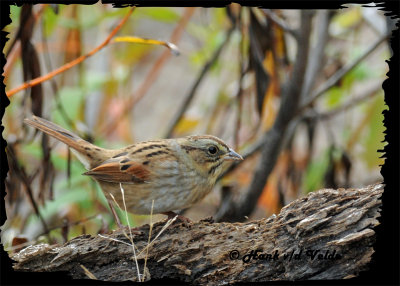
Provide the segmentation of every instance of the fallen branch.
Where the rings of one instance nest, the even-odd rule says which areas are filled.
[[[383,184],[377,184],[358,189],[325,189],[310,193],[305,197],[294,201],[282,209],[280,213],[269,218],[245,223],[215,223],[210,219],[185,225],[176,221],[170,226],[147,248],[148,242],[149,224],[139,228],[143,233],[134,237],[139,268],[150,279],[172,278],[187,282],[216,285],[238,282],[250,282],[274,280],[335,279],[344,279],[357,276],[360,271],[366,270],[371,259],[375,237],[374,227],[379,224],[377,219],[381,205],[380,198],[383,192]],[[129,239],[124,234],[122,229],[105,236],[81,235],[61,246],[42,244],[28,247],[11,257],[16,262],[14,269],[20,271],[48,272],[53,271],[67,271],[74,279],[93,278],[109,281],[137,281],[136,263],[134,259]],[[155,223],[152,229],[153,236],[159,233],[165,223]]]

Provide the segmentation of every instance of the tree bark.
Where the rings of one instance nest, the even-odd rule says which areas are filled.
[[[71,240],[62,246],[42,244],[25,248],[10,258],[16,261],[13,268],[18,271],[66,271],[74,278],[95,278],[100,280],[113,281],[138,280],[137,268],[141,274],[145,273],[145,280],[168,278],[199,284],[217,285],[238,282],[250,282],[274,280],[343,279],[357,276],[360,271],[366,270],[374,250],[375,233],[373,228],[379,224],[377,219],[381,207],[382,183],[358,189],[325,189],[314,192],[285,206],[278,215],[274,215],[266,219],[244,223],[215,223],[210,219],[185,224],[176,220],[147,248],[150,225],[145,225],[138,228],[142,233],[134,236],[136,259],[129,238],[129,230],[124,229],[128,236],[120,229],[104,236],[82,235]],[[151,233],[151,241],[159,233],[166,221],[154,224]]]

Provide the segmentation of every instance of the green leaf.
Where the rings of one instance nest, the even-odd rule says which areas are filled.
[[[58,20],[59,17],[54,13],[53,9],[49,6],[45,9],[43,16],[44,22],[44,32],[46,37],[49,37],[53,32],[55,27],[57,26]],[[59,5],[62,6],[64,5]]]
[[[387,109],[387,105],[385,105],[382,92],[374,101],[371,105],[371,109],[372,115],[370,119],[365,137],[362,141],[364,146],[364,150],[362,156],[368,168],[372,169],[384,163],[384,159],[379,157],[383,154],[377,151],[383,149],[386,144],[385,142],[381,142],[385,139],[384,136],[384,132],[386,128],[384,127],[383,122],[384,117],[382,111]]]
[[[4,26],[4,31],[10,32],[17,28],[19,26],[20,18],[21,7],[16,6],[14,5],[10,5],[10,17],[12,21],[10,24],[5,27]],[[12,41],[7,41],[10,42]]]
[[[38,143],[36,142],[31,143],[33,144],[26,144],[22,145],[21,143],[21,150],[23,154],[29,155],[35,157],[33,158],[41,159],[42,157],[42,150]],[[26,157],[23,157],[25,162],[26,158]]]
[[[361,12],[360,7],[350,7],[352,8],[348,8],[341,13],[339,13],[334,17],[332,22],[344,29],[348,29],[360,22],[362,20],[362,16]]]
[[[329,148],[323,152],[318,158],[316,158],[309,164],[305,173],[303,184],[303,188],[307,193],[314,190],[321,188],[323,186],[323,182],[325,174],[329,166]]]
[[[148,7],[144,8],[141,8],[140,11],[141,15],[148,17],[161,22],[171,23],[175,23],[176,22],[180,19],[180,16],[173,8],[157,7],[146,8]]]
[[[328,91],[327,90],[327,95],[325,101],[326,105],[331,109],[337,106],[341,102],[343,98],[344,90],[340,87],[335,86]]]
[[[94,70],[85,73],[84,78],[84,82],[83,82],[85,89],[86,90],[90,92],[92,91],[96,91],[102,89],[104,85],[108,82],[109,78],[109,75],[108,75],[103,72],[98,72]]]
[[[79,24],[77,20],[71,18],[59,17],[58,21],[58,25],[59,25],[65,28],[72,29],[77,29],[79,28]]]
[[[61,104],[63,105],[67,113],[70,118],[74,119],[78,117],[79,107],[83,104],[84,94],[82,89],[78,87],[63,87],[59,92],[59,96]],[[51,117],[54,122],[58,124],[65,124],[64,120],[60,113],[58,109],[53,109],[52,117]]]
[[[375,78],[375,75],[373,75],[373,69],[369,68],[364,62],[358,65],[344,77],[342,81],[342,85],[343,89],[350,90],[355,82],[361,82],[366,80],[374,76]]]
[[[111,18],[118,18],[122,19],[126,14],[127,13],[126,9],[113,9],[115,8],[108,10],[103,10],[104,13],[101,15],[104,19]]]
[[[64,208],[70,204],[75,203],[80,203],[86,201],[91,201],[91,196],[87,189],[85,188],[74,187],[58,195],[55,199],[51,201],[47,201],[45,205],[40,210],[41,214],[45,217],[50,218],[48,217],[56,216]]]
[[[100,10],[98,5],[80,5],[78,8],[78,20],[81,27],[82,28],[87,28],[99,26],[99,23],[101,23],[103,11]]]

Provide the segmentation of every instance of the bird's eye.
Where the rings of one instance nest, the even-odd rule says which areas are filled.
[[[209,147],[208,148],[208,153],[213,155],[217,153],[218,150],[216,146],[211,146]]]

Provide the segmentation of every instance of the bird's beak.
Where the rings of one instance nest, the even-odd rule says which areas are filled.
[[[224,160],[231,161],[236,161],[243,160],[243,157],[234,151],[235,150],[229,149],[229,152],[225,155]]]

